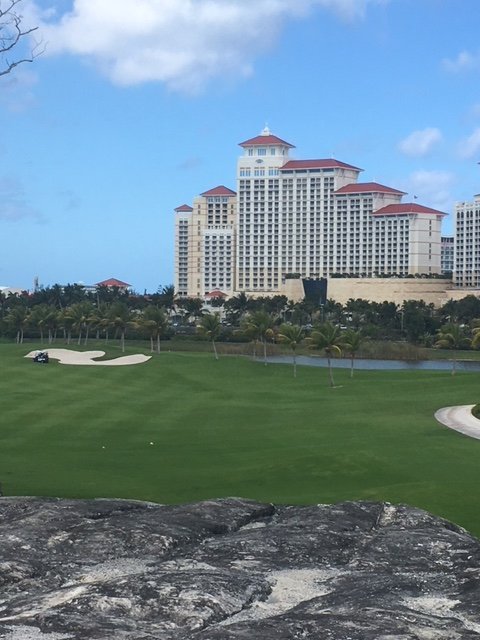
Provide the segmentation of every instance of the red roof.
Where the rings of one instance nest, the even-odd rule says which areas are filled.
[[[183,204],[175,209],[176,212],[189,212],[193,211],[193,208],[190,206],[186,204]]]
[[[114,278],[111,278],[98,283],[97,282],[95,286],[100,286],[113,287],[124,288],[132,286],[129,284]]]
[[[222,298],[227,297],[227,294],[218,289],[215,289],[210,292],[206,294],[205,295],[206,298]]]
[[[403,195],[406,193],[374,182],[367,183],[353,183],[340,188],[334,194],[347,194],[351,193],[355,194],[366,193],[387,193],[399,195]]]
[[[292,160],[288,162],[280,168],[280,171],[286,170],[299,169],[324,168],[344,168],[353,169],[357,171],[363,171],[362,169],[333,159],[314,159],[310,160]]]
[[[437,210],[413,203],[402,203],[398,204],[392,204],[384,207],[373,212],[374,215],[404,215],[409,214],[424,213],[444,216],[449,214]]]
[[[268,135],[259,135],[253,138],[238,144],[242,147],[253,146],[262,146],[281,145],[286,146],[290,148],[295,148],[293,145],[281,139],[276,136],[270,134]]]
[[[201,194],[199,195],[204,196],[223,196],[232,197],[236,196],[236,192],[233,191],[229,189],[224,186],[219,186],[217,187],[212,189]]]

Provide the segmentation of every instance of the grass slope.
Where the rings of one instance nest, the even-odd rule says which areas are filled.
[[[478,374],[431,372],[384,372],[356,371],[352,381],[347,370],[335,370],[336,389],[329,389],[327,369],[301,367],[296,380],[289,365],[267,365],[241,358],[222,357],[217,363],[210,354],[163,353],[142,365],[116,367],[37,365],[22,357],[36,345],[4,345],[0,346],[0,480],[5,494],[77,497],[122,497],[170,503],[233,495],[274,502],[297,503],[333,502],[348,499],[387,500],[420,506],[452,520],[480,535],[480,512],[476,490],[480,483],[480,442],[441,427],[433,418],[434,410],[444,406],[475,403],[478,397]],[[114,357],[122,354],[112,348],[107,355]]]

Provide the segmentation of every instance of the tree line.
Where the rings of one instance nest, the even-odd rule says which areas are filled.
[[[216,343],[220,340],[252,342],[255,356],[261,350],[266,363],[268,342],[285,343],[294,354],[301,345],[324,350],[327,359],[341,351],[354,357],[362,342],[369,340],[401,341],[420,346],[459,349],[474,348],[478,345],[480,321],[480,300],[472,295],[457,301],[452,300],[439,308],[421,301],[408,300],[401,305],[386,301],[380,303],[351,298],[345,305],[329,299],[323,304],[309,300],[295,302],[282,295],[254,298],[241,293],[226,300],[214,299],[207,306],[201,298],[177,298],[172,285],[162,286],[154,293],[137,294],[114,287],[100,286],[91,291],[78,284],[62,286],[58,284],[29,293],[6,295],[0,292],[0,336],[22,343],[26,336],[48,344],[62,340],[67,344],[87,345],[90,339],[119,340],[124,351],[126,336],[150,340],[151,351],[161,351],[161,340],[185,333],[212,341],[214,356],[218,357]]]

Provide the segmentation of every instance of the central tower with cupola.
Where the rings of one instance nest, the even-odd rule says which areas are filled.
[[[281,256],[278,238],[281,230],[280,185],[279,175],[281,167],[289,161],[289,150],[295,146],[271,134],[267,126],[260,135],[240,143],[244,151],[237,164],[237,210],[238,214],[237,243],[237,290],[266,291],[277,291],[281,284]]]

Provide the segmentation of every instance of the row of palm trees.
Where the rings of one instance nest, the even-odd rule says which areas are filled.
[[[275,325],[275,317],[265,311],[261,310],[246,315],[237,332],[252,341],[254,346],[253,354],[256,358],[258,342],[262,345],[264,364],[267,365],[267,342],[272,341],[285,344],[292,351],[293,375],[297,377],[297,349],[304,344],[307,348],[323,351],[327,361],[330,386],[335,387],[331,360],[344,354],[350,357],[350,376],[353,377],[355,358],[363,343],[367,338],[362,331],[350,328],[344,329],[338,324],[327,322],[319,323],[310,331],[301,325],[289,323]],[[438,330],[434,344],[436,348],[453,350],[452,365],[452,376],[456,371],[456,350],[480,348],[480,326],[472,328],[471,338],[467,334],[465,325],[450,321]],[[219,315],[215,313],[203,315],[197,328],[199,333],[212,342],[214,356],[218,361],[218,352],[215,344],[223,331]]]
[[[15,341],[19,344],[23,343],[25,332],[29,329],[38,330],[42,344],[46,341],[50,344],[56,341],[59,333],[63,334],[64,341],[70,345],[72,341],[72,333],[76,336],[77,345],[87,345],[92,333],[97,339],[104,338],[107,343],[112,335],[120,340],[121,348],[125,352],[125,339],[127,330],[132,329],[150,338],[151,351],[160,352],[160,338],[167,333],[168,324],[166,312],[154,305],[149,305],[141,311],[133,311],[123,302],[118,302],[96,306],[91,302],[78,302],[60,310],[48,304],[39,304],[30,309],[22,305],[14,306],[8,311],[3,320],[4,325],[15,334]]]
[[[101,302],[108,292],[99,292],[99,296],[81,300],[82,290],[76,286],[63,293],[64,299],[57,298],[63,291],[54,287],[49,290],[38,293],[35,305],[31,299],[11,297],[0,299],[0,330],[6,335],[14,335],[17,343],[23,343],[25,331],[36,332],[43,344],[46,339],[50,345],[61,333],[67,345],[71,343],[74,335],[78,344],[87,344],[91,336],[107,341],[112,337],[119,339],[124,352],[126,331],[150,340],[150,350],[160,352],[162,338],[175,333],[173,322],[179,307],[184,307],[197,322],[198,334],[212,342],[215,357],[219,358],[215,342],[228,331],[231,339],[251,340],[255,357],[259,348],[267,364],[267,344],[271,342],[283,343],[291,349],[294,361],[294,375],[296,375],[296,352],[301,345],[325,351],[332,381],[331,359],[341,353],[352,357],[351,375],[353,375],[353,361],[362,341],[372,336],[371,327],[373,321],[384,327],[399,325],[420,331],[430,322],[432,346],[453,349],[477,348],[480,343],[480,313],[480,301],[472,295],[460,301],[447,303],[443,309],[438,311],[422,302],[407,301],[400,310],[392,303],[371,303],[361,300],[350,300],[345,306],[329,300],[324,307],[306,302],[292,304],[283,296],[275,296],[266,302],[260,299],[254,301],[241,293],[225,303],[236,316],[237,320],[235,327],[227,327],[217,313],[206,313],[194,300],[191,306],[175,300],[172,287],[163,287],[155,296],[136,296],[137,304],[124,293],[113,295],[110,302]],[[65,306],[66,299],[80,300]],[[453,359],[453,374],[457,365]]]
[[[209,305],[222,307],[221,314],[224,322],[233,327],[240,326],[245,317],[261,310],[274,315],[282,322],[303,325],[315,324],[326,321],[359,330],[373,339],[405,339],[417,345],[432,346],[439,329],[446,323],[452,321],[467,324],[480,317],[480,298],[471,295],[459,300],[451,300],[439,309],[422,301],[407,300],[401,305],[386,301],[380,303],[353,298],[342,304],[330,299],[324,301],[307,299],[295,302],[282,295],[267,297],[253,297],[241,292],[225,301],[221,299],[213,299]],[[29,311],[39,306],[43,308],[47,306],[61,312],[79,303],[88,303],[98,309],[123,304],[133,313],[141,313],[151,305],[162,308],[169,318],[187,326],[196,324],[205,312],[205,301],[199,298],[178,298],[172,285],[160,286],[156,293],[137,294],[114,287],[98,286],[93,292],[80,285],[54,285],[34,292],[7,296],[0,292],[0,333],[5,315],[14,308],[21,307]]]
[[[275,317],[265,311],[260,310],[246,316],[237,332],[252,341],[254,348],[253,354],[256,358],[258,343],[262,346],[264,364],[267,365],[267,343],[271,341],[277,341],[286,345],[292,351],[293,365],[293,376],[297,377],[297,349],[305,343],[311,349],[323,350],[327,360],[330,382],[333,388],[334,383],[331,358],[346,352],[351,358],[351,374],[353,378],[354,359],[364,339],[362,332],[350,329],[343,332],[340,326],[326,322],[319,325],[309,333],[302,325],[287,323],[275,326]],[[211,341],[215,359],[219,360],[216,342],[222,333],[222,327],[219,314],[205,314],[201,319],[198,326],[198,332],[206,338]]]

